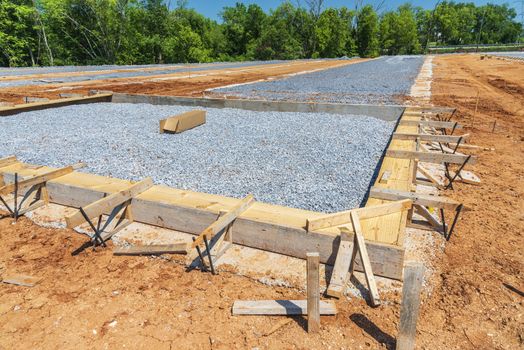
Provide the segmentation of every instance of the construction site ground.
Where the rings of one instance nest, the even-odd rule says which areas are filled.
[[[284,299],[305,299],[305,292],[301,289],[266,285],[247,275],[236,273],[233,267],[216,276],[196,271],[187,273],[183,264],[175,258],[123,257],[113,256],[111,249],[87,250],[75,257],[70,254],[87,239],[71,230],[40,227],[25,217],[15,224],[9,219],[0,220],[0,274],[4,276],[13,273],[25,274],[41,278],[40,282],[32,288],[0,284],[0,348],[125,348],[260,349],[370,349],[381,348],[394,349],[400,310],[400,294],[395,291],[380,294],[385,303],[377,308],[370,308],[362,298],[352,297],[337,302],[338,315],[321,317],[321,333],[307,334],[305,317],[231,316],[231,306],[235,300]],[[429,282],[431,293],[424,293],[418,326],[417,347],[423,349],[518,349],[524,347],[524,283],[522,255],[524,224],[523,212],[524,178],[522,163],[524,134],[524,63],[501,60],[481,59],[479,55],[436,56],[433,71],[432,104],[457,108],[455,120],[465,125],[465,132],[472,134],[470,143],[496,149],[492,151],[479,151],[479,162],[470,168],[483,179],[480,186],[458,184],[444,194],[464,203],[467,207],[443,253],[436,257],[435,272]],[[1,99],[20,97],[21,91],[0,92]],[[127,91],[122,85],[122,92],[134,92],[132,83]],[[114,85],[105,89],[117,91]]]
[[[42,98],[58,98],[60,93],[78,93],[87,95],[92,90],[106,90],[116,92],[163,95],[203,97],[206,90],[212,88],[276,78],[288,75],[298,74],[352,64],[364,61],[366,59],[352,59],[350,60],[335,60],[293,61],[271,64],[264,64],[246,67],[219,69],[202,70],[194,72],[188,71],[166,74],[155,74],[153,70],[149,76],[131,77],[108,79],[98,79],[74,82],[53,83],[44,85],[16,86],[0,89],[0,101],[22,103],[23,97],[29,95]],[[37,75],[38,79],[60,77],[61,73],[50,73]],[[8,79],[16,79],[14,76]]]

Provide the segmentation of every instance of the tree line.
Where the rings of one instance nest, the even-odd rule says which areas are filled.
[[[187,1],[178,1],[172,9],[170,1],[156,0],[0,0],[0,66],[11,66],[114,64],[155,64],[164,63],[319,58],[350,56],[374,57],[380,55],[412,54],[423,53],[429,45],[446,45],[512,43],[520,39],[523,26],[516,20],[517,12],[506,4],[502,5],[489,4],[480,6],[470,3],[443,1],[430,11],[407,3],[387,12],[357,0],[354,8],[324,8],[323,0],[306,0],[305,5],[286,2],[266,13],[259,5],[238,3],[234,6],[222,8],[220,24],[187,7]]]

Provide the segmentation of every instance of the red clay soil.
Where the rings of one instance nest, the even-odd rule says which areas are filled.
[[[495,148],[495,151],[478,152],[479,162],[471,168],[482,179],[482,185],[478,186],[459,184],[444,194],[464,203],[470,210],[464,213],[455,234],[447,244],[441,264],[441,273],[433,293],[423,306],[419,327],[419,342],[421,348],[434,349],[524,349],[524,238],[523,196],[524,192],[524,63],[512,61],[489,59],[481,60],[480,55],[438,56],[435,62],[432,102],[437,105],[459,108],[454,119],[465,125],[464,133],[471,133],[471,144]],[[476,114],[477,95],[479,100]]]
[[[394,303],[376,310],[369,307],[361,300],[339,302],[339,315],[321,317],[321,333],[309,335],[304,329],[307,322],[304,317],[295,317],[271,334],[267,334],[276,325],[289,318],[274,316],[231,316],[231,308],[234,300],[293,299],[305,299],[305,293],[293,289],[267,286],[248,278],[224,271],[216,276],[198,271],[186,272],[182,264],[168,258],[120,257],[112,256],[112,247],[86,250],[74,257],[70,254],[87,239],[69,230],[42,228],[23,217],[14,226],[9,219],[0,220],[0,272],[3,277],[15,273],[42,278],[41,282],[31,288],[5,284],[0,285],[0,349],[50,349],[97,348],[184,349],[249,349],[256,347],[267,349],[308,349],[376,347],[378,343],[367,331],[379,336],[380,341],[392,345],[398,306]],[[385,333],[376,333],[375,323],[386,323]]]
[[[172,258],[116,257],[111,254],[111,247],[94,252],[89,249],[74,257],[70,254],[86,240],[71,230],[42,228],[23,218],[13,225],[10,219],[0,219],[0,275],[18,273],[42,278],[41,282],[32,288],[0,284],[0,349],[27,348],[114,348],[124,346],[129,348],[216,349],[361,349],[394,348],[399,316],[399,295],[383,294],[384,305],[373,309],[357,298],[337,301],[339,315],[322,317],[320,334],[307,334],[304,317],[294,317],[271,334],[266,334],[286,317],[231,316],[231,306],[236,299],[305,299],[305,293],[294,289],[266,286],[251,278],[226,271],[214,276],[196,271],[186,272],[184,266]],[[520,349],[524,347],[523,217],[523,174],[522,163],[524,132],[522,96],[515,92],[524,87],[524,64],[494,60],[480,60],[479,56],[439,56],[435,61],[434,104],[458,107],[456,119],[467,126],[465,132],[472,133],[471,143],[496,148],[494,152],[479,152],[479,163],[470,169],[482,178],[481,186],[458,184],[447,195],[465,203],[470,210],[464,213],[440,261],[431,295],[424,295],[416,346],[421,349]],[[473,118],[478,89],[480,96],[477,115]],[[495,132],[490,132],[496,120]]]

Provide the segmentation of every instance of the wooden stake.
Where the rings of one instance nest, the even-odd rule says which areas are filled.
[[[358,247],[358,252],[359,252],[365,275],[370,294],[371,301],[371,305],[376,306],[380,305],[380,299],[374,276],[370,262],[361,228],[360,221],[357,213],[353,212],[351,216],[352,223],[355,234],[354,239],[354,245]],[[354,261],[352,265],[354,267]]]
[[[326,295],[333,297],[340,298],[343,294],[347,281],[349,268],[351,264],[353,253],[356,249],[354,243],[350,239],[349,235],[345,232],[341,232],[339,246],[336,258],[328,288],[326,291]]]
[[[418,262],[413,262],[411,263],[407,263],[404,269],[404,280],[402,294],[402,302],[400,316],[400,323],[396,349],[399,350],[412,350],[415,346],[416,326],[419,313],[420,299],[420,295],[425,269],[422,263]]]
[[[476,101],[474,114],[473,118],[473,122],[476,119],[478,108],[480,92],[480,90],[478,90],[477,95]]]
[[[497,121],[495,120],[493,125],[492,132],[493,134],[495,132],[495,128],[496,128]]]
[[[308,325],[307,329],[309,333],[318,333],[320,330],[320,302],[319,279],[319,252],[307,253],[307,303]]]

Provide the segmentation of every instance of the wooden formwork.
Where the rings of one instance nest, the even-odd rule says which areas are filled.
[[[308,251],[319,251],[321,263],[334,264],[340,239],[340,232],[347,229],[347,224],[314,231],[307,231],[307,221],[326,215],[321,213],[257,202],[235,220],[234,243],[304,259]],[[238,203],[237,199],[203,193],[180,190],[163,186],[155,186],[133,199],[133,214],[135,221],[197,235],[216,220],[220,213],[231,209]],[[404,252],[403,244],[408,215],[407,209],[379,216],[363,219],[361,223],[364,237],[367,243],[374,274],[394,279],[402,279]],[[130,183],[124,180],[82,173],[75,172],[48,182],[49,199],[53,203],[74,207],[85,206],[109,194],[124,190]],[[382,161],[374,187],[409,192],[413,190],[416,165],[416,159],[406,159],[391,157],[386,155]],[[406,107],[396,128],[395,133],[414,134],[418,133],[419,123],[423,112],[438,113],[451,111],[447,109],[426,109],[415,107]],[[36,106],[22,105],[11,108],[0,109],[0,113],[12,114],[23,111],[61,106],[65,104],[87,103],[111,100],[111,95],[99,95],[89,98],[60,100],[40,104]],[[15,172],[22,176],[34,176],[54,169],[46,167],[37,167],[17,162],[0,168],[0,180],[8,180]],[[416,151],[416,140],[409,138],[392,138],[386,151]],[[385,199],[369,198],[364,207],[369,208],[377,205],[393,202]],[[357,259],[356,270],[362,270],[361,261]]]
[[[72,105],[93,103],[108,102],[112,102],[112,94],[98,94],[98,95],[82,97],[76,97],[53,100],[45,102],[39,102],[20,104],[12,106],[0,107],[0,116],[6,116],[20,113],[25,112],[41,110],[60,107]]]
[[[339,229],[334,228],[317,231],[306,231],[307,220],[324,216],[322,213],[256,202],[236,219],[233,226],[234,234],[234,243],[246,246],[304,259],[309,251],[319,251],[321,263],[334,264],[339,240]],[[238,199],[215,195],[181,190],[164,186],[154,186],[132,199],[132,212],[135,221],[156,226],[193,234],[199,234],[219,217],[220,212],[229,211],[238,203]],[[121,191],[129,187],[130,181],[78,172],[74,172],[46,183],[50,202],[61,205],[73,207],[82,207],[102,198],[106,195]],[[394,279],[401,279],[404,255],[404,248],[370,240],[368,244],[369,255],[375,274]],[[23,177],[30,177],[50,171],[54,168],[38,167],[19,162],[0,168],[6,183],[12,182],[12,174],[17,173]],[[361,270],[361,262],[357,261],[356,269]],[[368,220],[361,220],[364,226]]]

